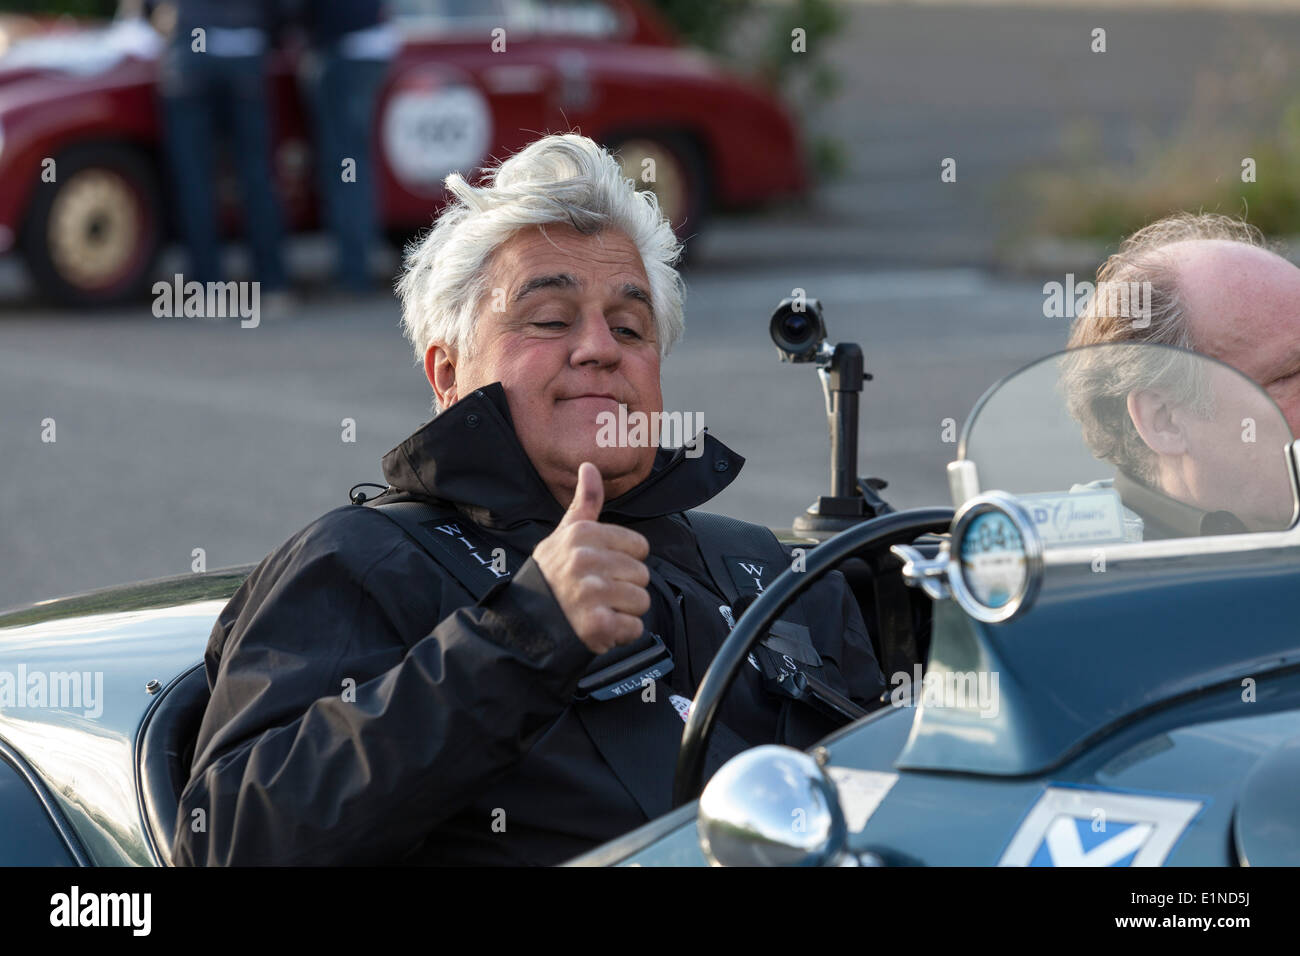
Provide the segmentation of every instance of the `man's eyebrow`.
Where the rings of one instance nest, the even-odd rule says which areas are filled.
[[[637,284],[629,282],[624,285],[622,291],[623,298],[630,298],[644,303],[649,311],[652,319],[654,315],[654,309],[650,298],[647,292]]]
[[[547,288],[559,288],[566,289],[579,287],[580,283],[573,275],[564,273],[533,277],[523,284],[515,294],[512,301],[517,303],[533,292]]]
[[[533,292],[548,288],[563,289],[573,289],[580,288],[581,284],[572,274],[560,273],[533,277],[522,284],[513,297],[512,302],[517,303]],[[654,309],[648,292],[636,283],[630,282],[624,284],[620,292],[622,297],[645,303],[653,319]]]

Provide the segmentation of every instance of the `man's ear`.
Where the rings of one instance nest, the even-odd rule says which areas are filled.
[[[1144,443],[1157,455],[1176,456],[1186,454],[1188,447],[1187,438],[1183,428],[1184,410],[1171,404],[1162,392],[1142,389],[1130,392],[1127,398],[1128,413]]]
[[[427,349],[424,358],[424,365],[427,377],[434,391],[441,408],[447,408],[458,400],[457,380],[456,371],[457,357],[454,350],[442,344],[435,343]]]

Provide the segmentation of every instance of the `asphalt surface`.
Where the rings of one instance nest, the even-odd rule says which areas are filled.
[[[1024,163],[1060,156],[1073,123],[1089,118],[1104,131],[1107,151],[1123,156],[1147,131],[1172,128],[1188,110],[1199,74],[1230,70],[1270,44],[1298,48],[1300,15],[865,6],[857,9],[832,54],[841,67],[845,94],[806,120],[817,130],[834,132],[847,146],[849,177],[819,190],[809,205],[715,223],[688,275],[687,336],[663,365],[666,409],[702,413],[710,431],[749,459],[739,479],[710,506],[745,519],[783,526],[829,486],[828,443],[821,392],[812,368],[778,364],[765,327],[773,305],[797,286],[823,301],[832,340],[859,341],[875,379],[863,394],[861,471],[890,481],[886,496],[898,507],[948,503],[944,467],[956,448],[942,439],[945,418],[960,424],[984,389],[1001,376],[1064,344],[1065,322],[1043,317],[1041,283],[1061,275],[1003,278],[986,268],[1021,210],[1004,185]],[[209,569],[256,560],[322,512],[345,503],[349,485],[380,478],[379,459],[428,416],[429,390],[397,328],[397,305],[388,294],[347,302],[317,291],[287,318],[244,330],[237,321],[155,318],[146,306],[88,315],[40,306],[15,263],[0,261],[0,608],[97,587],[191,570],[199,548]],[[299,275],[320,274],[319,257],[308,242],[299,249]],[[1107,26],[1111,53],[1087,53],[1089,30]],[[958,158],[958,183],[940,183],[939,161]],[[344,418],[356,421],[356,442],[341,441]],[[45,419],[54,419],[55,442],[42,441]]]
[[[98,586],[190,571],[198,547],[209,569],[256,560],[322,512],[345,503],[352,483],[380,479],[379,458],[428,417],[430,391],[397,328],[396,302],[379,295],[360,302],[309,301],[292,317],[246,329],[236,320],[158,319],[140,309],[91,316],[47,314],[0,316],[0,434],[4,481],[0,485],[0,606],[15,605]],[[709,430],[748,459],[741,476],[711,506],[747,519],[783,526],[829,486],[828,443],[821,390],[811,367],[779,364],[767,334],[767,318],[776,302],[797,285],[823,300],[832,339],[861,342],[874,378],[863,395],[862,467],[891,481],[888,495],[898,507],[946,502],[944,467],[956,447],[941,440],[943,418],[961,420],[991,381],[1059,345],[1063,321],[1044,319],[1039,286],[995,280],[978,271],[873,272],[790,268],[748,273],[698,271],[690,277],[687,334],[664,364],[665,409],[702,413]],[[355,420],[356,442],[344,442],[342,421]],[[55,442],[41,440],[52,418]]]

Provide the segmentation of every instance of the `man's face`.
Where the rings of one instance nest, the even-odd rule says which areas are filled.
[[[1288,470],[1282,450],[1289,438],[1287,426],[1276,409],[1255,384],[1229,368],[1203,360],[1201,369],[1213,398],[1210,414],[1165,400],[1156,392],[1138,393],[1130,402],[1130,409],[1146,442],[1158,453],[1158,484],[1166,494],[1207,511],[1228,511],[1240,518],[1250,530],[1280,530],[1288,526],[1293,506]]]
[[[614,230],[586,236],[567,224],[522,229],[499,247],[488,265],[485,300],[477,317],[471,354],[458,356],[439,344],[426,352],[426,371],[443,407],[485,385],[501,381],[521,444],[556,499],[567,507],[573,495],[579,465],[585,460],[595,463],[603,476],[607,500],[631,489],[650,473],[656,447],[601,447],[596,443],[600,412],[617,412],[621,402],[630,414],[662,412],[659,348],[649,298],[649,283],[636,246],[623,234]]]
[[[1209,372],[1217,400],[1214,417],[1207,421],[1194,414],[1174,414],[1181,425],[1176,454],[1161,457],[1161,485],[1167,493],[1207,510],[1230,510],[1252,527],[1284,528],[1290,516],[1291,492],[1281,447],[1300,431],[1300,269],[1268,251],[1220,240],[1198,240],[1172,244],[1167,250],[1177,261],[1178,283],[1195,349],[1239,370],[1264,389],[1281,410],[1282,419],[1252,386],[1219,367]]]

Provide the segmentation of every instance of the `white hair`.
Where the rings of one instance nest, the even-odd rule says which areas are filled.
[[[566,222],[587,236],[610,228],[624,233],[637,248],[646,272],[660,355],[666,355],[683,331],[684,285],[675,267],[682,248],[652,191],[637,191],[631,180],[624,178],[618,160],[591,139],[577,134],[546,135],[492,169],[485,169],[485,185],[472,187],[456,172],[444,179],[451,200],[430,231],[407,249],[403,274],[397,284],[404,333],[414,348],[417,364],[432,344],[444,344],[465,355],[472,349],[474,325],[486,288],[486,272],[495,250],[521,228]]]

